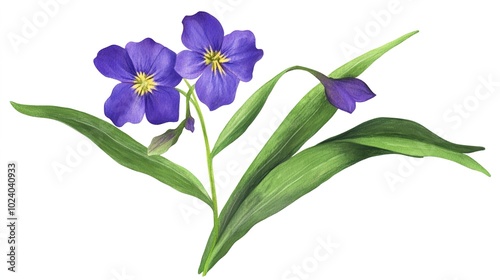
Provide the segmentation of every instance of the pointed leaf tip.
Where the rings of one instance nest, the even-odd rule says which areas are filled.
[[[180,192],[196,197],[203,201],[212,208],[213,206],[211,199],[201,183],[191,172],[163,157],[159,156],[147,156],[147,148],[113,125],[103,120],[83,112],[67,108],[52,106],[47,106],[25,105],[11,102],[12,106],[21,113],[30,116],[56,120],[69,126],[87,137],[114,160],[123,166],[130,169],[150,176]]]

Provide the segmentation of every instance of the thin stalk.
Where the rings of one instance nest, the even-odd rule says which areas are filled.
[[[214,228],[218,234],[219,221],[218,214],[217,197],[215,183],[213,168],[213,159],[211,155],[210,145],[209,142],[205,121],[198,102],[195,96],[192,94],[193,103],[199,118],[204,138],[206,154],[207,165],[208,169],[210,185],[213,203],[214,221]]]
[[[215,238],[217,239],[219,231],[219,218],[217,198],[215,182],[213,167],[213,159],[210,147],[205,121],[198,101],[195,94],[191,94],[190,102],[193,104],[199,118],[203,133],[205,146],[207,166],[209,177],[211,193],[211,196],[213,204],[213,216],[214,230]],[[205,277],[207,269],[205,267],[203,274]],[[192,90],[192,86],[186,82],[191,90]],[[210,251],[214,250],[213,249],[213,245]],[[184,93],[184,95],[188,95]],[[215,242],[211,243],[215,244]]]

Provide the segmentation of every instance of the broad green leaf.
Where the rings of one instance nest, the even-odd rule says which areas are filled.
[[[59,121],[73,128],[87,137],[113,159],[120,164],[131,169],[148,175],[183,193],[191,195],[198,198],[212,207],[212,202],[206,191],[200,182],[194,175],[184,168],[160,156],[147,156],[147,148],[136,141],[128,135],[109,123],[93,116],[73,109],[51,106],[42,106],[24,105],[11,102],[12,106],[19,112],[30,116],[51,119]]]
[[[489,172],[471,158],[463,153],[468,153],[483,150],[483,147],[467,146],[454,144],[439,137],[415,122],[400,119],[380,118],[364,123],[346,132],[299,153],[272,170],[245,199],[238,208],[216,244],[213,252],[207,260],[208,266],[211,267],[228,252],[232,245],[249,231],[256,224],[281,210],[302,196],[311,191],[340,171],[358,162],[370,157],[387,154],[400,154],[419,157],[430,156],[448,159],[489,176]]]
[[[287,116],[265,145],[244,174],[222,210],[220,217],[220,227],[219,236],[224,233],[226,227],[243,201],[249,194],[271,170],[294,155],[301,147],[309,139],[333,116],[336,110],[326,99],[323,86],[319,84],[308,93],[299,102]],[[277,80],[273,83],[274,79],[281,77],[283,72],[269,82],[269,86],[265,89],[256,93],[257,97],[252,96],[240,109],[230,121],[224,130],[234,131],[236,138],[243,133],[257,115]],[[333,78],[355,77],[360,74],[385,53],[418,32],[414,31],[380,47],[366,53],[345,64],[333,72],[329,76]],[[205,263],[213,246],[212,242],[218,239],[211,237],[206,246],[199,268],[199,273],[208,272],[208,267]],[[231,143],[231,141],[220,140],[221,143]],[[253,117],[241,117],[246,114],[253,115]]]

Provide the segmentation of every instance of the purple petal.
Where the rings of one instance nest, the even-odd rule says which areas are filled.
[[[178,85],[183,78],[175,71],[174,67],[176,63],[176,54],[168,48],[164,47],[162,51],[158,54],[152,66],[149,73],[154,75],[154,80],[160,85],[171,87],[174,87]]]
[[[99,52],[94,60],[94,64],[100,73],[107,77],[111,78],[116,79],[122,82],[133,81],[135,73],[135,69],[131,60],[125,49],[121,47],[116,45],[112,45],[103,49]]]
[[[162,45],[157,43],[153,40],[149,38],[147,38],[139,42],[128,42],[125,48],[131,59],[134,65],[137,72],[142,72],[150,74],[150,69],[159,53],[165,48]]]
[[[181,81],[181,77],[177,74],[173,68],[175,64],[176,54],[171,50],[156,42],[150,38],[146,38],[140,42],[129,42],[125,48],[129,55],[132,62],[135,67],[136,72],[143,72],[149,75],[154,75],[156,82],[162,85],[171,86],[171,87],[175,86]]]
[[[144,99],[135,93],[130,84],[125,83],[121,83],[115,86],[110,97],[105,101],[104,108],[105,114],[115,125],[119,127],[123,126],[126,122],[135,123],[139,123],[142,119],[144,115],[145,109]]]
[[[374,97],[375,95],[364,82],[359,79],[355,78],[351,78],[335,79],[329,78],[327,79],[321,79],[321,81],[325,87],[327,98],[331,104],[340,109],[347,112],[352,113],[355,109],[356,105],[355,102],[363,102],[368,100]]]
[[[161,124],[167,122],[174,122],[178,121],[179,117],[179,110],[180,96],[178,92],[174,89],[169,87],[162,86],[158,86],[156,90],[149,94],[145,95],[146,101],[145,107],[146,113],[146,117],[149,122],[153,124]]]
[[[336,82],[337,86],[342,88],[349,93],[352,98],[357,102],[364,102],[376,96],[371,90],[366,83],[359,79],[355,78],[345,78],[343,79],[337,79]]]
[[[215,110],[221,106],[229,104],[234,101],[236,90],[240,80],[230,72],[223,74],[217,71],[214,73],[209,66],[207,67],[202,74],[195,86],[197,94],[201,102],[208,106],[211,111]]]
[[[235,31],[225,36],[222,46],[222,53],[231,61],[224,63],[224,66],[237,76],[242,81],[247,82],[251,80],[254,67],[257,61],[261,59],[263,55],[263,51],[256,48],[255,37],[251,31]]]
[[[196,52],[186,50],[182,51],[178,54],[175,66],[175,70],[183,77],[189,79],[193,79],[199,77],[203,71],[207,66],[204,61],[203,55]]]
[[[195,120],[193,117],[189,116],[186,121],[185,125],[185,129],[190,130],[188,131],[194,132],[195,126],[194,128]]]
[[[223,27],[217,19],[211,15],[205,12],[199,12],[191,16],[185,16],[182,22],[184,27],[181,39],[183,43],[187,48],[200,53],[204,53],[206,49],[211,47],[214,50],[219,50],[222,44],[224,33]]]

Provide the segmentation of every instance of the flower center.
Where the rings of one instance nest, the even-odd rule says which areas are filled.
[[[211,64],[211,68],[214,73],[217,71],[222,74],[226,74],[222,66],[223,63],[230,61],[230,59],[225,56],[225,55],[220,52],[222,51],[215,51],[210,48],[211,49],[206,49],[206,51],[204,55],[204,61],[206,65],[207,65]]]
[[[154,80],[154,75],[147,75],[146,73],[142,72],[138,72],[134,80],[132,88],[135,90],[136,94],[140,95],[141,96],[147,93],[152,93],[152,91],[156,89],[157,84]]]

